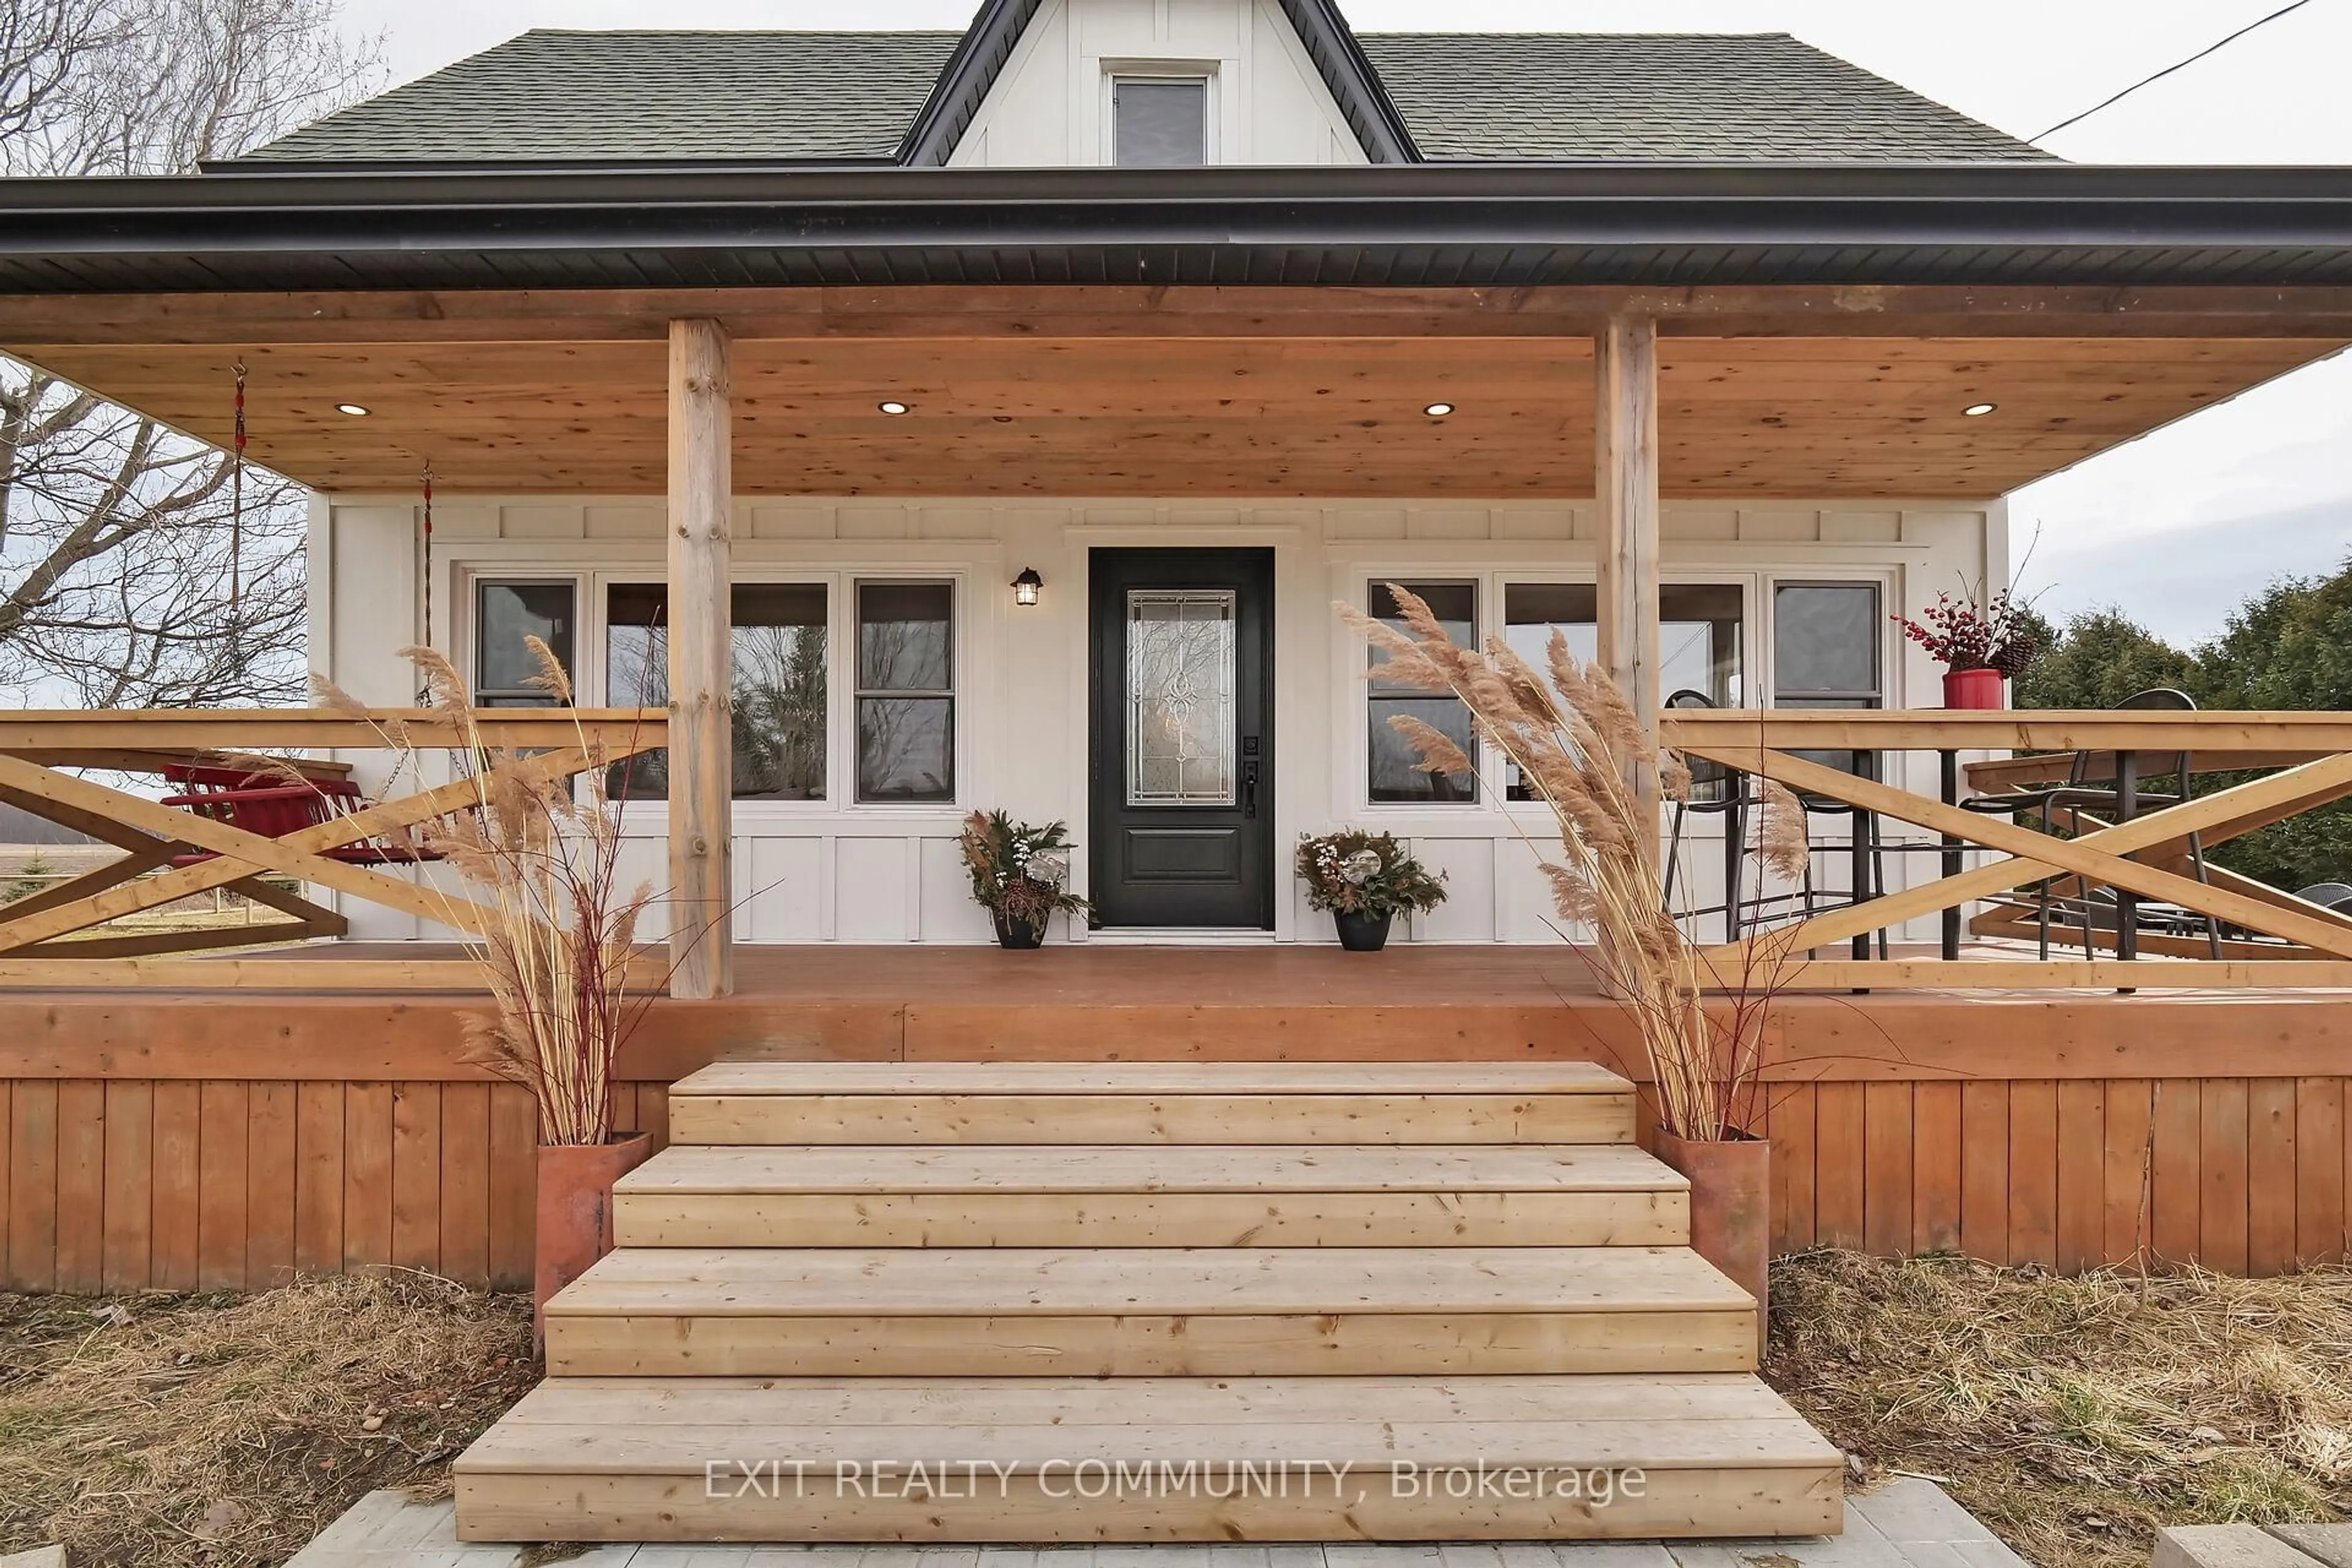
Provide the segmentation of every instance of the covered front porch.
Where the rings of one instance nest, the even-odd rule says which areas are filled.
[[[377,742],[415,685],[394,650],[421,641],[455,658],[508,731],[558,734],[583,717],[603,742],[667,754],[660,784],[624,805],[644,872],[667,891],[673,995],[726,995],[737,943],[981,939],[953,858],[957,820],[974,805],[1066,821],[1090,851],[1125,830],[1101,781],[1121,764],[1091,583],[1112,554],[1264,556],[1267,687],[1211,803],[1246,818],[1264,909],[1216,933],[1307,942],[1318,933],[1284,865],[1297,835],[1347,825],[1390,829],[1452,877],[1449,906],[1406,934],[1431,943],[1554,942],[1531,845],[1549,834],[1507,778],[1430,776],[1386,751],[1384,715],[1422,699],[1365,688],[1363,653],[1328,613],[1398,580],[1454,594],[1466,637],[1570,635],[1646,710],[1687,687],[1724,710],[1664,712],[1662,736],[1695,757],[1797,786],[1822,804],[1818,899],[1788,890],[1711,942],[1804,919],[1795,987],[2294,988],[2346,984],[2352,919],[2189,862],[2242,831],[2341,797],[2352,735],[2339,714],[1958,714],[1922,706],[1933,677],[1887,624],[1949,584],[2001,581],[2010,557],[2001,493],[2340,347],[2352,322],[2335,289],[1874,287],[1412,289],[919,286],[902,288],[7,296],[0,337],[26,356],[203,437],[226,437],[231,368],[245,365],[253,455],[327,491],[313,524],[314,663],[380,710],[353,714],[19,715],[0,731],[15,801],[76,816],[152,867],[188,854],[153,806],[59,771],[105,753],[295,749],[378,781]],[[275,848],[206,827],[211,868],[60,890],[0,922],[0,973],[21,984],[253,984],[274,955],[182,963],[170,942],[97,928],[206,879],[298,874],[337,895],[286,937],[446,935],[466,912],[420,871],[331,866],[333,843]],[[2287,772],[2062,842],[1958,801],[2074,764],[2076,753]],[[2059,879],[2212,922],[2202,938],[2096,923],[2044,949],[2018,900]],[[502,679],[501,634],[554,626],[590,710],[539,713]],[[818,667],[804,736],[761,730],[745,650],[764,637]],[[1717,853],[1682,854],[1682,906],[1721,904]],[[876,761],[875,726],[895,714],[919,735],[921,762]],[[884,633],[930,647],[920,679],[874,664]],[[369,826],[423,820],[435,802],[422,794]],[[1854,856],[1867,823],[1894,853]]]

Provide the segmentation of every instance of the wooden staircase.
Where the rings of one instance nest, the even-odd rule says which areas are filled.
[[[1631,1087],[1586,1065],[740,1064],[709,1067],[672,1089],[672,1145],[615,1191],[617,1249],[549,1306],[546,1380],[457,1463],[457,1519],[464,1540],[1077,1542],[1632,1538],[1833,1533],[1842,1523],[1842,1457],[1755,1377],[1755,1303],[1687,1248],[1687,1183],[1634,1147]]]

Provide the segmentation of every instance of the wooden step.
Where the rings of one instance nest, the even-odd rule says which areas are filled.
[[[549,1304],[546,1360],[551,1375],[950,1375],[1241,1376],[1747,1371],[1755,1365],[1754,1301],[1685,1247],[907,1249],[625,1248],[608,1256]]]
[[[622,1247],[1245,1247],[1677,1246],[1688,1240],[1688,1181],[1630,1145],[1311,1146],[1131,1144],[1102,1147],[963,1144],[941,1146],[672,1147],[622,1180],[615,1189],[615,1230]]]
[[[1832,1532],[1842,1525],[1843,1457],[1752,1376],[1672,1375],[1096,1379],[1085,1378],[552,1380],[530,1394],[456,1463],[457,1517],[466,1540],[1004,1542],[1475,1540],[1747,1536]]]
[[[672,1086],[670,1106],[671,1142],[699,1144],[1073,1143],[1630,1143],[1634,1135],[1632,1086],[1591,1063],[1207,1063],[1073,1065],[1026,1062],[927,1064],[722,1062],[699,1070]]]

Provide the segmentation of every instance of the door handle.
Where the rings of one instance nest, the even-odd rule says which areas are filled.
[[[1260,763],[1251,759],[1244,763],[1242,773],[1242,807],[1245,818],[1254,820],[1256,816],[1256,801]]]

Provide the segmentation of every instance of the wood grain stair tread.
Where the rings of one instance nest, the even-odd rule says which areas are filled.
[[[703,1095],[807,1097],[841,1095],[977,1096],[1233,1094],[1503,1095],[1621,1094],[1631,1089],[1628,1080],[1594,1064],[1579,1062],[1531,1064],[1397,1062],[1059,1064],[1045,1062],[936,1062],[911,1066],[887,1063],[730,1061],[704,1067],[671,1086],[673,1098]]]
[[[1221,1462],[1313,1461],[1380,1468],[1394,1464],[1638,1466],[1650,1468],[1840,1468],[1842,1456],[1759,1380],[1738,1373],[1450,1377],[1143,1378],[553,1378],[530,1394],[457,1462],[457,1474],[700,1475],[714,1456],[809,1459],[949,1458],[991,1461],[1019,1468],[1091,1458]]]
[[[1149,1315],[1191,1317],[1727,1312],[1752,1310],[1752,1299],[1694,1252],[1676,1247],[1516,1247],[1447,1248],[853,1248],[625,1247],[610,1254],[549,1303],[550,1317],[623,1316],[901,1318]]]
[[[1688,1180],[1656,1159],[1630,1145],[972,1145],[673,1146],[620,1180],[617,1194],[772,1194],[1010,1193],[1659,1192],[1687,1191]]]

